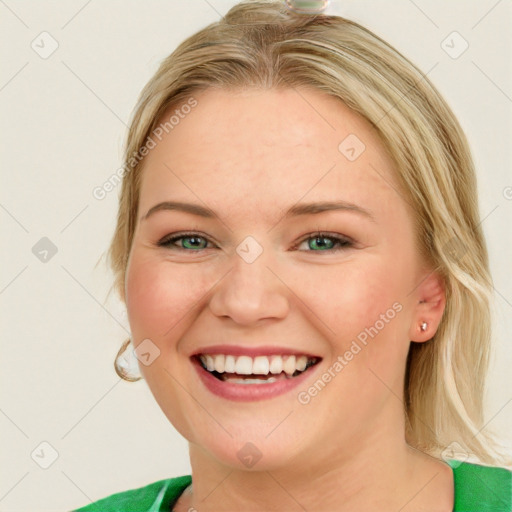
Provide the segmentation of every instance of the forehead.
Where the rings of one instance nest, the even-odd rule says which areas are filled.
[[[303,89],[268,90],[254,89],[232,91],[209,89],[193,96],[198,104],[158,141],[145,160],[140,197],[141,210],[147,210],[155,202],[175,199],[206,200],[209,206],[222,213],[223,207],[240,208],[246,214],[251,210],[261,218],[271,209],[279,209],[303,198],[307,201],[341,199],[375,205],[375,200],[390,207],[396,202],[398,186],[395,181],[392,162],[376,132],[367,121],[335,98],[317,90]],[[174,112],[180,106],[174,106],[170,113]]]

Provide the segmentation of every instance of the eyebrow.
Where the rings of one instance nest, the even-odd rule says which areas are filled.
[[[305,215],[313,215],[328,211],[349,211],[354,212],[366,217],[373,222],[377,223],[373,212],[350,202],[340,200],[338,201],[330,201],[303,203],[294,205],[288,209],[283,218],[288,219],[294,217]],[[166,201],[157,204],[149,209],[147,213],[140,218],[141,221],[146,219],[158,211],[166,210],[169,211],[180,211],[206,218],[214,218],[218,216],[212,209],[195,204],[182,202]]]

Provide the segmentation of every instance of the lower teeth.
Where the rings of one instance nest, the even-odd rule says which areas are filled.
[[[278,375],[266,377],[260,376],[253,378],[249,376],[239,376],[235,374],[228,374],[224,373],[220,374],[216,372],[211,372],[215,377],[224,382],[229,381],[230,383],[245,384],[260,384],[271,383],[275,382],[279,380],[285,380],[290,379],[298,375],[303,372],[296,371],[293,375],[286,374],[284,372]]]
[[[256,379],[246,378],[248,379],[240,378],[231,378],[227,379],[230,383],[245,384],[259,384],[272,383],[277,381],[276,377],[271,377],[267,379]]]

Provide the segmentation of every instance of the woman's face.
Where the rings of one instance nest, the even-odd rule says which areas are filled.
[[[357,450],[367,450],[391,438],[403,440],[403,378],[410,340],[425,341],[435,334],[419,332],[430,274],[416,251],[412,212],[393,177],[393,165],[372,127],[338,100],[314,89],[224,91],[210,89],[194,96],[198,103],[158,140],[146,158],[141,187],[139,213],[127,270],[125,296],[132,334],[140,359],[139,367],[162,410],[178,431],[206,456],[231,467],[269,469],[297,463],[304,457],[324,464]],[[204,216],[161,203],[184,203],[215,214]],[[318,362],[293,378],[284,375],[305,368],[305,356]],[[216,376],[201,366],[198,354],[203,354],[203,362],[219,372]]]

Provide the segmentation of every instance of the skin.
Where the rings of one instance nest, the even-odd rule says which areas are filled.
[[[232,510],[343,511],[369,510],[396,511],[451,511],[453,507],[453,478],[450,466],[407,445],[404,432],[403,385],[406,359],[410,342],[428,342],[435,333],[446,305],[442,281],[421,259],[415,243],[412,210],[398,189],[393,163],[372,127],[338,100],[319,91],[305,88],[298,90],[206,90],[194,96],[199,103],[146,157],[141,189],[139,215],[128,264],[124,296],[135,346],[149,338],[161,352],[151,364],[138,366],[166,417],[189,442],[193,484],[181,497],[173,510],[181,512],[193,507],[200,512]],[[301,388],[271,399],[252,402],[233,402],[212,394],[200,381],[188,357],[199,348],[220,344],[252,346],[276,345],[319,355],[322,359]],[[306,390],[348,349],[357,335],[373,324],[397,302],[403,308],[306,406],[297,400],[297,392]],[[353,211],[332,211],[283,219],[284,211],[298,202],[329,201],[341,199],[352,202],[372,212],[375,222]],[[160,211],[140,220],[157,203],[170,200],[194,203],[215,210],[217,218],[207,219],[177,211]],[[316,231],[352,238],[353,244],[336,252],[315,246]],[[367,147],[355,161],[349,161],[337,148],[349,134],[355,134]],[[236,253],[237,245],[251,235],[264,250],[250,265]],[[190,237],[163,248],[157,243],[167,235],[186,231],[199,232],[201,251],[190,247]],[[263,457],[248,469],[236,455],[247,442],[254,443]],[[321,240],[329,247],[340,247],[330,238]],[[428,321],[428,330],[421,332],[419,325]]]

